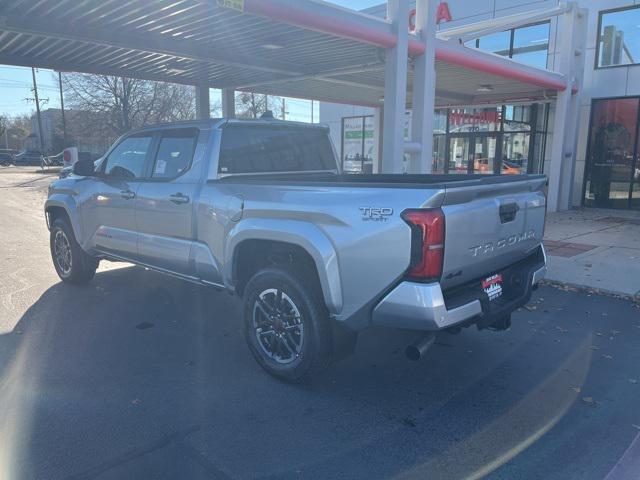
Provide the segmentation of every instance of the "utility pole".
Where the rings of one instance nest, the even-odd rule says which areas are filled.
[[[68,147],[67,140],[67,135],[66,122],[64,105],[63,94],[62,82],[61,71],[58,72],[60,99],[62,118],[63,134],[63,138],[64,148]]]
[[[32,67],[33,88],[36,106],[37,114],[38,128],[39,132],[38,133],[40,144],[41,150],[41,154],[44,155],[45,153],[43,138],[42,122],[37,86],[35,71],[35,67]]]
[[[314,102],[315,101],[311,100],[311,123],[314,123]]]
[[[285,120],[286,118],[286,113],[285,109],[286,107],[285,103],[285,99],[286,98],[282,97],[282,120]]]

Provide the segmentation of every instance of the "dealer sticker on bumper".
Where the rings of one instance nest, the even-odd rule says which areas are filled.
[[[494,300],[502,295],[502,283],[503,279],[501,274],[497,274],[482,280],[482,287],[488,297],[490,301]]]

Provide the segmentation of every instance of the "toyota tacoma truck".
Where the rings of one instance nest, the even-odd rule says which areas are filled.
[[[99,162],[77,161],[72,174],[51,184],[45,206],[53,265],[64,283],[85,283],[92,279],[101,260],[130,262],[192,282],[223,289],[242,298],[244,331],[250,351],[267,372],[286,381],[303,380],[353,350],[357,333],[371,325],[416,330],[422,338],[406,353],[415,359],[432,343],[436,331],[458,332],[465,326],[502,330],[510,327],[510,314],[528,300],[547,269],[542,240],[545,216],[544,175],[456,175],[388,174],[344,175],[341,170],[326,126],[265,119],[252,120],[218,119],[153,126],[121,136]]]

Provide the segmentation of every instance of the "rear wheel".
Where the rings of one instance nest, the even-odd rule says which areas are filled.
[[[65,282],[79,284],[86,283],[92,279],[98,266],[99,261],[93,257],[84,252],[76,240],[72,229],[69,224],[65,219],[56,219],[51,226],[50,239],[50,246],[51,254],[54,266],[59,277]]]
[[[327,367],[331,361],[331,332],[329,316],[315,279],[309,280],[311,276],[286,267],[276,266],[262,269],[250,279],[245,289],[244,302],[244,316],[245,336],[250,350],[262,368],[272,375],[280,379],[293,382],[302,381]]]

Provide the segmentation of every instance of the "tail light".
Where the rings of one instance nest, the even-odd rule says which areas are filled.
[[[417,209],[402,211],[401,218],[410,225],[412,233],[411,246],[411,262],[408,274],[409,278],[423,281],[433,279],[438,279],[442,273],[444,254],[445,222],[444,214],[441,209]]]

